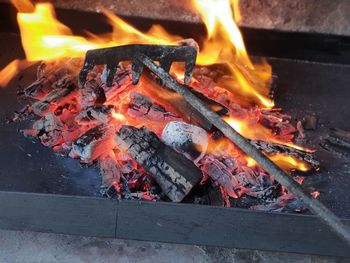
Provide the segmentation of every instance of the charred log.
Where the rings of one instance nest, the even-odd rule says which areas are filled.
[[[302,161],[304,161],[308,163],[315,168],[319,167],[320,162],[315,159],[311,153],[300,150],[284,145],[276,143],[263,141],[259,140],[250,140],[250,143],[260,150],[267,154],[281,154],[285,155],[292,156]]]
[[[95,79],[94,79],[87,81],[84,86],[84,88],[79,90],[80,96],[79,95],[80,103],[83,107],[87,107],[95,105],[102,105],[106,100],[106,96],[103,88],[99,85]]]
[[[336,128],[332,129],[327,140],[327,141],[333,145],[343,148],[348,149],[350,149],[350,132]]]
[[[74,158],[80,158],[83,163],[89,163],[93,161],[97,158],[102,154],[111,150],[114,148],[113,137],[114,129],[106,125],[102,124],[89,130],[77,139],[74,143],[71,151],[69,155]]]
[[[81,59],[69,59],[67,62],[62,60],[49,63],[48,62],[44,62],[39,65],[37,72],[37,80],[33,83],[27,87],[23,91],[24,95],[28,97],[37,98],[40,94],[45,93],[53,89],[59,89],[65,87],[70,83],[75,81],[74,80],[81,64]]]
[[[103,123],[107,124],[109,119],[111,118],[111,116],[114,106],[112,105],[104,105],[100,106],[95,106],[89,107],[84,110],[81,111],[76,118],[76,120],[80,123],[86,123],[91,124],[95,122],[95,123],[99,124]]]
[[[128,115],[134,118],[142,118],[144,117],[151,120],[158,121],[166,121],[179,120],[181,119],[177,115],[167,111],[164,107],[156,103],[154,103],[147,97],[139,93],[134,92],[130,94],[131,100],[131,102],[130,100],[128,111]]]
[[[163,143],[160,140],[154,133],[143,127],[139,129],[131,126],[123,126],[116,135],[115,138],[117,144],[122,150],[127,151],[132,158],[155,178],[156,181],[160,186],[165,194],[174,202],[180,202],[201,179],[202,175],[201,171],[188,159]]]
[[[100,173],[102,177],[102,187],[110,188],[112,185],[116,185],[120,182],[121,174],[121,173],[118,161],[117,160],[112,150],[108,153],[103,155],[99,158],[99,161]]]
[[[46,146],[52,147],[56,145],[60,144],[64,142],[62,133],[64,129],[64,125],[58,117],[57,117],[52,113],[48,113],[41,119],[35,122],[33,126],[33,131],[32,135],[36,136],[40,139],[42,144]]]
[[[69,83],[66,87],[59,89],[54,89],[49,93],[40,101],[35,102],[32,106],[33,112],[39,116],[40,116],[46,111],[49,109],[51,103],[56,102],[66,97],[71,94],[71,93],[75,88],[76,87],[73,83]]]
[[[188,102],[180,95],[175,92],[164,86],[158,85],[150,78],[144,78],[145,80],[146,88],[142,91],[146,94],[162,105],[167,109],[171,109],[188,122],[195,124],[203,128],[208,131],[212,131],[216,129],[207,119]],[[221,115],[225,115],[228,111],[226,107],[221,104],[214,101],[200,93],[191,88],[187,86],[190,90],[196,97],[200,97],[206,105],[217,113]]]

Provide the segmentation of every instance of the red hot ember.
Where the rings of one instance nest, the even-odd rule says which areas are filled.
[[[82,62],[75,59],[52,63],[44,63],[39,66],[37,84],[42,79],[52,78],[50,82],[43,85],[32,84],[23,90],[24,96],[36,99],[25,111],[25,116],[34,115],[36,119],[31,129],[25,130],[26,134],[36,137],[46,146],[51,147],[58,152],[80,160],[84,163],[96,163],[100,168],[102,179],[102,191],[107,196],[127,199],[184,201],[207,204],[217,204],[249,207],[254,209],[299,211],[304,209],[301,203],[288,193],[269,175],[259,166],[254,163],[230,142],[217,131],[204,129],[198,126],[195,115],[188,118],[185,111],[174,106],[164,97],[172,95],[170,91],[160,85],[154,84],[157,80],[151,75],[143,75],[138,85],[132,85],[130,66],[126,63],[121,64],[114,77],[112,87],[106,87],[103,67],[96,67],[90,73],[83,89],[79,89],[72,75],[76,76],[77,72],[70,72],[71,62],[81,66]],[[219,106],[220,110],[225,109],[225,116],[237,116],[275,132],[275,138],[286,138],[286,143],[296,130],[289,122],[290,118],[276,109],[272,110],[260,109],[256,107],[244,108],[236,104],[231,94],[224,92],[218,92],[215,81],[203,73],[203,68],[198,68],[191,84],[194,91],[207,98],[206,103]],[[301,160],[311,166],[318,166],[311,154],[290,146],[272,142],[252,140],[253,144],[268,154]],[[52,72],[67,72],[62,75],[52,75]],[[163,95],[151,97],[157,91]],[[242,200],[243,204],[235,200]]]
[[[23,133],[39,139],[43,144],[57,152],[89,164],[95,163],[99,166],[102,178],[102,191],[106,196],[125,199],[158,200],[243,207],[272,211],[302,211],[304,206],[282,187],[253,160],[244,154],[209,123],[180,96],[159,84],[152,74],[143,74],[137,86],[132,84],[131,65],[122,62],[113,74],[101,66],[96,66],[88,75],[84,87],[80,89],[77,82],[78,74],[83,65],[82,57],[87,50],[136,43],[170,45],[190,45],[198,49],[197,64],[190,86],[192,92],[240,133],[286,171],[297,170],[305,171],[317,167],[318,163],[313,157],[311,151],[292,143],[295,134],[304,135],[301,123],[296,126],[292,125],[290,116],[282,113],[281,109],[275,108],[269,93],[271,82],[271,68],[266,62],[252,63],[245,49],[243,39],[233,18],[237,11],[233,11],[229,1],[193,0],[193,5],[201,15],[207,27],[208,37],[200,46],[192,39],[183,40],[179,37],[171,35],[156,25],[145,34],[107,11],[103,11],[111,23],[113,30],[109,36],[96,36],[92,39],[74,36],[71,30],[56,19],[52,5],[43,3],[32,5],[31,11],[18,9],[17,19],[21,33],[23,47],[28,61],[42,61],[38,68],[36,81],[24,89],[20,94],[33,101],[13,117],[15,121],[34,117],[34,124]],[[0,83],[6,83],[21,62],[16,60],[0,72]],[[180,81],[178,65],[173,65],[169,72]],[[108,80],[112,85],[105,85]]]

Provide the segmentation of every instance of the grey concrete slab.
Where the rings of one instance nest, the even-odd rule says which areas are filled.
[[[57,263],[61,262],[68,263],[133,263],[154,263],[159,262],[180,263],[178,262],[190,263],[194,262],[199,263],[233,262],[238,263],[254,262],[265,263],[275,263],[279,262],[290,263],[298,262],[303,263],[343,263],[350,262],[346,259],[308,255],[268,252],[253,250],[232,249],[170,244],[153,242],[131,241],[114,239],[85,237],[40,233],[17,231],[8,231],[2,230],[0,233],[0,263]]]

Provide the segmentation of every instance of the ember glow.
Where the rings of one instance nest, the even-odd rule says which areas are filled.
[[[18,10],[17,20],[20,28],[21,38],[27,61],[42,61],[38,71],[38,80],[23,91],[25,95],[37,101],[24,112],[39,117],[32,129],[25,130],[26,134],[39,138],[43,144],[86,163],[99,162],[102,176],[113,177],[113,181],[103,182],[108,188],[112,182],[118,194],[126,198],[136,197],[147,200],[158,200],[160,195],[149,193],[154,181],[147,173],[150,167],[142,167],[123,148],[128,149],[129,140],[153,140],[158,146],[159,142],[149,131],[192,161],[188,166],[193,170],[193,163],[204,173],[201,185],[211,182],[219,186],[224,197],[238,198],[243,195],[258,198],[275,193],[277,199],[287,193],[252,159],[243,153],[226,138],[210,129],[200,129],[201,123],[191,113],[181,96],[163,88],[150,76],[142,76],[138,85],[132,85],[130,63],[123,62],[115,74],[112,87],[106,86],[106,69],[98,65],[90,73],[83,89],[77,89],[77,76],[83,64],[83,58],[87,50],[130,44],[192,45],[199,48],[197,66],[190,84],[194,91],[206,97],[214,111],[223,110],[222,117],[231,127],[248,139],[268,156],[273,161],[286,171],[297,170],[305,172],[314,166],[310,150],[294,144],[293,140],[297,130],[291,123],[291,117],[274,108],[274,102],[269,96],[272,72],[271,66],[266,62],[253,63],[247,53],[241,33],[236,23],[240,18],[238,1],[193,0],[194,6],[202,17],[207,29],[207,39],[199,45],[193,40],[170,34],[159,25],[155,25],[147,32],[142,32],[107,10],[103,10],[114,30],[103,36],[89,35],[89,37],[74,36],[69,28],[56,19],[53,6],[47,2],[33,5],[28,1],[13,1]],[[0,72],[0,85],[5,86],[18,71],[19,61],[15,60]],[[181,82],[182,75],[175,64],[169,72]],[[171,127],[182,130],[178,136],[184,141],[175,141]],[[110,136],[118,133],[116,143]],[[132,130],[136,137],[127,136]]]
[[[4,68],[0,71],[0,87],[6,87],[13,77],[13,76],[17,74],[19,70],[19,66],[20,62],[17,58],[16,60],[14,60],[10,63]]]

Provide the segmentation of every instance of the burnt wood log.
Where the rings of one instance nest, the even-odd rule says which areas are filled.
[[[59,89],[65,87],[68,83],[73,82],[76,77],[76,75],[81,64],[81,59],[69,59],[68,61],[64,60],[61,60],[53,62],[44,62],[39,65],[37,72],[37,80],[28,86],[23,90],[23,94],[28,97],[37,98],[41,94],[47,92],[47,90],[55,89]]]
[[[111,117],[112,119],[112,114],[114,107],[113,105],[103,105],[101,106],[95,106],[89,107],[81,111],[76,118],[76,120],[80,123],[84,123],[91,124],[95,122],[98,124],[104,123],[107,124],[110,119]]]
[[[260,150],[267,154],[282,154],[288,156],[292,156],[302,161],[309,163],[312,167],[316,168],[320,165],[319,161],[315,159],[311,153],[307,152],[288,146],[276,143],[263,141],[261,140],[250,140],[250,143]]]
[[[333,145],[348,149],[350,149],[350,131],[347,131],[336,128],[335,128],[331,130],[331,131],[328,138],[326,140]]]
[[[131,100],[129,104],[128,115],[135,118],[140,118],[144,117],[155,121],[167,121],[180,120],[181,118],[175,114],[167,111],[164,107],[156,103],[154,103],[147,97],[140,93],[134,92],[130,94]]]
[[[102,154],[111,150],[114,148],[113,138],[114,132],[113,128],[103,124],[101,124],[89,130],[79,137],[73,144],[72,149],[69,155],[73,158],[80,158],[83,163],[89,163],[93,161]]]
[[[79,90],[80,95],[79,99],[80,103],[83,107],[87,107],[95,105],[102,105],[106,100],[106,96],[103,88],[99,85],[95,79],[94,79],[87,81],[84,86],[84,88]]]
[[[102,177],[102,187],[108,188],[112,186],[112,185],[116,185],[120,182],[121,174],[120,168],[113,151],[111,151],[107,153],[103,155],[102,155],[98,162],[100,170],[100,173]]]
[[[55,89],[53,90],[45,96],[42,100],[35,102],[32,106],[32,108],[33,112],[39,116],[43,116],[42,115],[45,111],[49,109],[50,105],[52,102],[56,102],[66,97],[71,94],[71,93],[75,88],[76,87],[73,83],[69,83],[66,87],[59,89]]]
[[[181,202],[183,199],[202,178],[202,172],[191,161],[168,146],[163,143],[155,134],[144,127],[139,129],[131,126],[124,126],[116,133],[115,140],[120,149],[128,152],[130,156],[152,176],[153,176],[165,194],[174,202]]]
[[[151,97],[156,101],[167,108],[172,109],[180,116],[186,121],[197,125],[208,131],[211,131],[215,129],[212,123],[208,121],[205,117],[180,95],[172,90],[166,87],[156,83],[151,76],[148,76],[143,79],[143,83],[145,83],[144,93]],[[201,99],[208,107],[221,116],[227,114],[228,110],[225,106],[210,99],[198,92],[188,86],[185,87],[188,87],[192,94]]]

